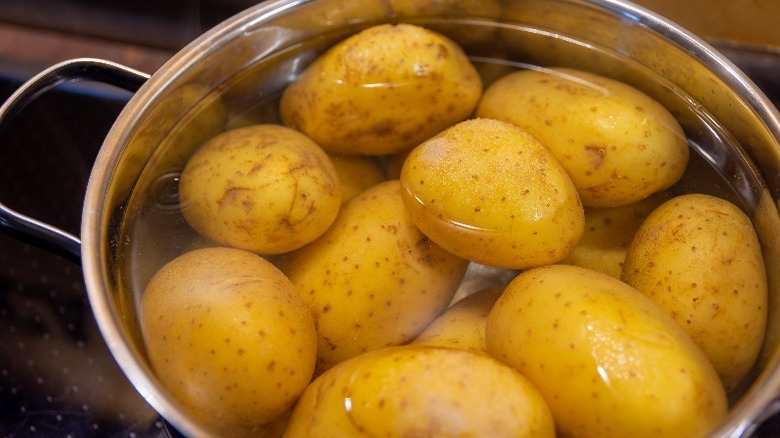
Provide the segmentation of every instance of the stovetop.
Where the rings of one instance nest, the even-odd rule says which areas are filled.
[[[160,418],[133,389],[115,363],[99,333],[86,296],[80,267],[69,261],[0,233],[0,437],[107,437],[166,437],[166,431]],[[91,167],[103,137],[129,96],[119,93],[86,93],[77,88],[48,94],[32,105],[0,134],[0,197],[10,207],[78,235],[84,191]],[[7,78],[0,83],[0,101],[4,99],[19,84]]]
[[[0,437],[168,437],[170,432],[164,422],[133,388],[115,363],[99,333],[86,296],[80,267],[64,259],[0,233]],[[79,230],[83,194],[92,164],[104,136],[128,99],[128,94],[89,87],[75,86],[45,95],[11,123],[0,135],[0,199],[12,208],[75,233]],[[742,67],[776,103],[780,101],[780,55],[723,48],[724,52]],[[0,102],[19,85],[19,79],[0,75]],[[754,437],[780,436],[780,419],[771,419]]]

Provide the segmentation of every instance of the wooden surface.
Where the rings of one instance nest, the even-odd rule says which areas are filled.
[[[29,76],[44,68],[64,60],[82,57],[96,57],[119,63],[151,74],[173,55],[173,52],[111,41],[97,40],[75,35],[0,23],[0,67],[3,71],[22,76]]]
[[[759,46],[780,50],[780,0],[633,0],[634,2],[670,19],[695,34],[711,41],[722,41]]]

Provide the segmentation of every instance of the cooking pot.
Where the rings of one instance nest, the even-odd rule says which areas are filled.
[[[229,127],[255,122],[279,122],[274,106],[281,90],[325,48],[365,27],[382,22],[413,22],[443,33],[458,42],[487,75],[530,65],[577,67],[633,84],[665,105],[681,121],[702,174],[692,170],[684,183],[689,191],[712,192],[735,201],[751,216],[762,244],[770,287],[769,320],[763,350],[749,379],[730,394],[731,413],[713,436],[748,436],[780,406],[780,359],[778,350],[780,281],[780,220],[777,202],[780,197],[780,115],[758,88],[728,60],[699,38],[651,11],[623,0],[529,0],[419,1],[416,8],[397,9],[388,0],[276,0],[262,3],[225,21],[188,45],[151,76],[104,60],[74,59],[51,67],[24,84],[0,109],[0,126],[37,95],[66,81],[89,80],[106,82],[135,92],[107,135],[93,168],[84,203],[81,239],[0,205],[0,224],[4,230],[47,247],[82,263],[89,299],[102,334],[120,367],[147,402],[186,436],[207,436],[211,433],[180,407],[153,373],[145,356],[136,316],[139,294],[152,272],[175,255],[204,244],[181,219],[176,196],[176,178],[188,155],[207,138]]]

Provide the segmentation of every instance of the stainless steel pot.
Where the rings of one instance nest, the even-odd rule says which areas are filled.
[[[486,72],[531,64],[579,67],[629,82],[664,103],[681,120],[696,156],[711,169],[706,179],[689,177],[690,190],[714,190],[737,201],[753,218],[763,246],[771,292],[767,337],[754,374],[732,396],[732,410],[727,420],[712,436],[749,436],[759,423],[780,409],[780,370],[778,345],[780,305],[780,220],[777,203],[780,198],[780,115],[750,80],[722,55],[694,35],[646,9],[623,0],[529,0],[419,1],[416,10],[394,8],[389,0],[276,0],[260,4],[218,25],[179,52],[151,77],[103,60],[73,60],[54,66],[31,80],[0,108],[0,123],[6,120],[37,94],[65,81],[94,79],[137,90],[107,136],[96,161],[84,201],[81,240],[0,205],[0,227],[48,245],[82,263],[91,306],[111,352],[136,389],[162,415],[187,436],[207,436],[210,432],[180,407],[154,375],[145,357],[135,313],[139,290],[157,266],[174,255],[201,243],[185,230],[176,212],[175,174],[193,148],[218,131],[250,121],[276,121],[273,105],[280,90],[329,45],[364,27],[381,22],[410,21],[433,28],[457,40]]]

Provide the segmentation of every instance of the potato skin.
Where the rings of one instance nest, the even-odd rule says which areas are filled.
[[[449,17],[478,17],[485,19],[497,18],[501,16],[503,9],[501,2],[496,0],[387,0],[393,15],[401,18],[408,17],[429,17],[433,16],[442,18]],[[482,49],[489,45],[494,45],[499,35],[498,28],[491,26],[463,26],[457,19],[452,21],[442,20],[435,23],[429,22],[426,26],[454,40],[462,47],[466,49],[471,47]]]
[[[456,124],[418,146],[407,156],[401,171],[404,204],[416,225],[432,240],[454,254],[481,264],[512,269],[522,269],[556,262],[563,258],[582,236],[584,224],[584,212],[575,188],[566,172],[550,151],[523,130],[509,123],[488,119],[473,119]]]
[[[437,437],[473,436],[506,437],[555,437],[554,427],[549,409],[535,388],[522,376],[509,367],[486,355],[455,349],[413,346],[387,348],[370,352],[341,363],[316,379],[302,395],[291,417],[285,437],[409,437],[414,436]]]
[[[766,272],[760,245],[751,221],[737,206],[723,199],[704,194],[686,194],[671,199],[654,211],[641,225],[628,251],[622,275],[623,280],[651,298],[673,316],[693,338],[714,365],[727,389],[734,388],[751,369],[762,347],[767,318],[768,297]]]
[[[160,175],[183,167],[191,154],[200,146],[225,128],[228,119],[226,105],[221,96],[208,87],[195,83],[188,83],[173,90],[160,99],[159,103],[151,109],[145,122],[140,125],[123,159],[124,165],[117,169],[115,188],[119,193],[133,194],[146,190],[156,182]],[[145,169],[138,182],[133,169]]]
[[[671,195],[664,191],[655,194],[638,202],[624,206],[596,208],[590,207],[585,209],[585,226],[583,236],[580,241],[560,263],[569,264],[583,267],[607,274],[620,280],[627,252],[636,232],[648,215]]]
[[[473,112],[482,92],[482,85],[478,74],[460,47],[442,35],[411,24],[382,24],[364,30],[342,41],[322,55],[284,90],[280,104],[280,113],[283,123],[306,134],[330,153],[376,155],[397,153],[409,149],[448,126],[469,117]]]
[[[575,266],[551,265],[522,272],[510,283],[489,314],[486,329],[487,352],[513,366],[539,389],[553,412],[558,432],[564,436],[615,437],[683,437],[704,436],[718,426],[727,414],[727,403],[724,389],[713,367],[688,335],[666,312],[644,295],[613,277]]]
[[[280,125],[264,124],[229,130],[215,137],[201,148],[191,157],[182,173],[179,186],[182,213],[189,224],[197,231],[218,243],[267,255],[284,253],[299,248],[322,234],[334,220],[341,204],[341,191],[337,174],[329,158],[321,148],[305,136],[289,128]]]
[[[446,347],[486,353],[485,336],[485,327],[488,313],[503,291],[503,287],[492,287],[477,291],[461,299],[449,307],[443,314],[438,317],[415,339],[414,343],[420,345]]]
[[[344,204],[338,218],[330,229],[316,241],[286,256],[279,265],[306,301],[314,317],[318,336],[318,372],[366,351],[411,341],[437,316],[446,308],[464,275],[467,265],[466,261],[440,248],[417,229],[402,206],[399,180],[390,180],[376,185]]]
[[[316,338],[313,321],[307,307],[290,282],[277,268],[256,254],[238,249],[216,247],[196,250],[183,254],[161,268],[150,281],[141,299],[140,326],[150,362],[158,378],[192,415],[201,419],[214,431],[227,436],[254,434],[286,411],[309,383],[313,375],[316,355]]]
[[[342,197],[342,201],[345,202],[367,189],[385,180],[385,175],[381,165],[376,157],[354,155],[334,154],[329,154],[329,156],[338,176],[341,188]]]
[[[557,68],[544,71],[524,70],[510,74],[494,82],[487,88],[476,112],[477,117],[490,117],[510,122],[527,130],[554,153],[569,173],[586,207],[610,207],[630,204],[671,186],[683,176],[689,157],[689,151],[685,135],[676,119],[659,103],[633,87],[605,77],[572,69]]]
[[[468,1],[456,0],[389,0],[392,11],[399,16],[411,16],[409,17],[438,15],[463,16],[500,17],[502,10],[502,5],[496,0],[472,0]]]

